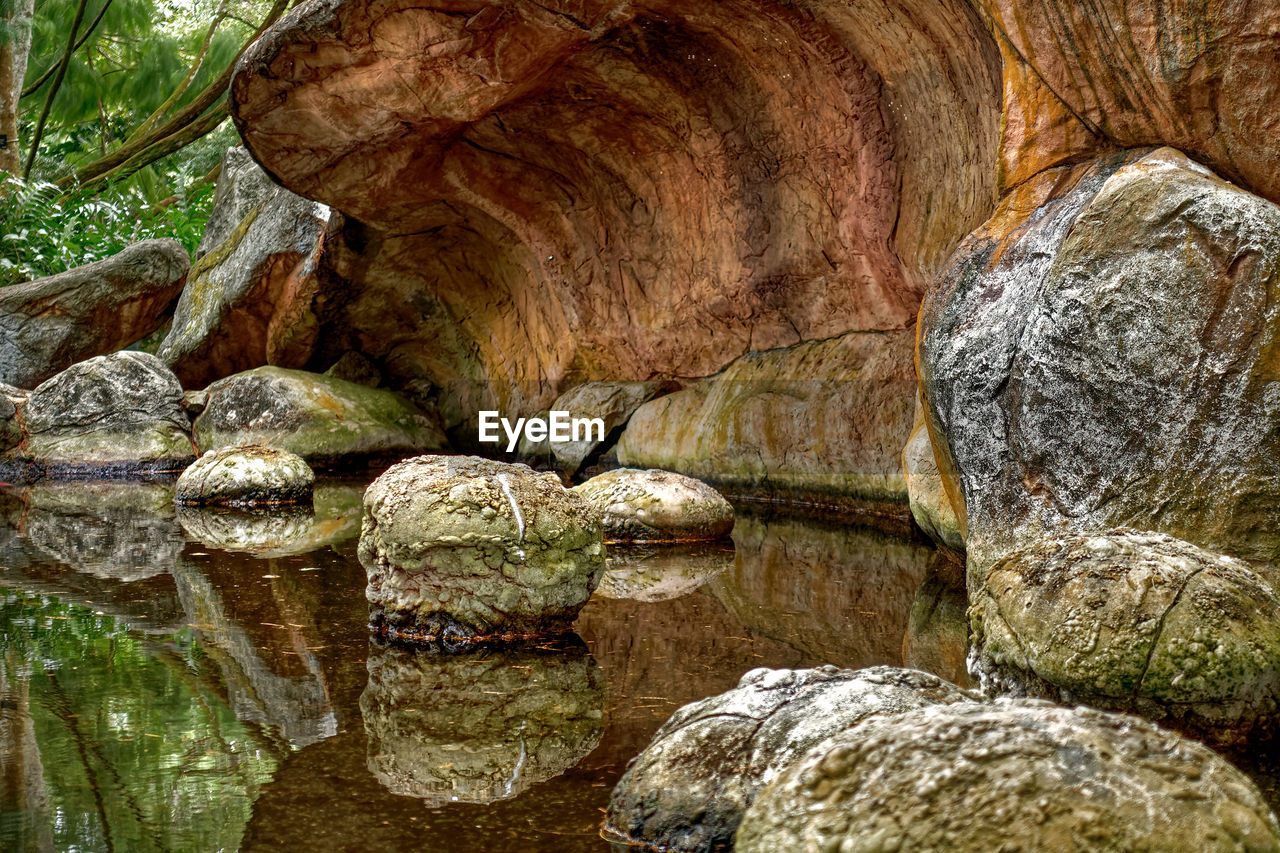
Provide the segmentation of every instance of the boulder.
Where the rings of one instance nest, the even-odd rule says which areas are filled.
[[[734,566],[735,553],[731,542],[634,545],[610,549],[596,595],[612,599],[628,599],[644,602],[666,601],[686,595],[704,586]]]
[[[177,506],[177,517],[189,538],[211,548],[248,554],[265,559],[307,554],[351,540],[359,536],[362,511],[362,488],[343,484],[323,484],[315,486],[312,500],[306,504],[287,504],[252,507],[205,507]]]
[[[853,671],[829,666],[810,670],[751,670],[732,691],[681,708],[659,730],[648,747],[631,762],[612,793],[606,820],[606,830],[638,845],[687,853],[731,850],[739,822],[758,794],[793,763],[830,736],[878,715],[933,705],[975,701],[971,695],[929,674],[887,667]],[[773,850],[803,849],[778,847]]]
[[[589,431],[586,438],[576,441],[554,443],[546,442],[550,452],[570,476],[611,448],[617,437],[616,432],[624,426],[639,406],[670,389],[670,384],[655,380],[644,382],[622,382],[598,381],[579,385],[557,398],[550,409],[569,412],[570,418],[600,419],[604,426],[604,438],[598,438],[598,432]]]
[[[234,505],[310,503],[315,479],[314,473],[302,458],[292,453],[273,448],[249,445],[207,451],[181,474],[175,486],[175,501],[183,505]]]
[[[938,467],[931,439],[928,432],[922,402],[917,394],[915,421],[912,432],[902,452],[902,466],[911,513],[918,527],[937,544],[959,554],[964,554],[964,539],[955,510]]]
[[[182,405],[182,390],[175,376],[154,356],[140,352],[124,351],[79,362],[36,387],[19,411],[26,433],[25,443],[11,454],[12,462],[29,462],[52,476],[117,476],[181,471],[194,457],[189,421]]]
[[[157,353],[188,387],[202,387],[220,378],[266,364],[303,367],[312,353],[318,324],[313,305],[323,286],[317,269],[331,215],[328,207],[296,195],[272,182],[242,147],[232,147],[224,155],[213,206],[197,256],[174,313],[173,325]]]
[[[716,490],[698,480],[668,471],[619,468],[601,474],[574,488],[601,515],[607,541],[667,541],[714,540],[729,536],[734,524],[734,509]]]
[[[175,239],[151,239],[132,244],[114,256],[44,278],[0,289],[0,382],[31,388],[79,361],[121,350],[160,328],[170,316],[187,277],[190,261],[185,248]]]
[[[974,598],[970,613],[973,641],[971,665],[988,692],[1008,691],[1135,712],[1219,744],[1243,744],[1252,736],[1267,737],[1280,715],[1280,601],[1270,585],[1239,561],[1216,555],[1162,534],[1117,530],[1098,534],[1051,539],[1002,559],[991,569]]]
[[[556,648],[512,650],[500,653],[444,654],[377,643],[371,645],[368,660],[368,682],[360,698],[360,713],[368,736],[368,770],[393,794],[421,799],[431,808],[456,803],[488,804],[509,799],[574,767],[599,744],[603,731],[605,700],[602,672],[576,636]]]
[[[734,848],[740,853],[816,850],[864,853],[898,850],[973,853],[993,851],[1112,853],[1189,850],[1239,853],[1280,850],[1280,828],[1257,788],[1244,774],[1202,745],[1133,717],[1083,708],[1068,709],[1033,700],[1000,700],[992,705],[973,703],[933,705],[892,715],[880,715],[832,737],[792,764],[757,798],[742,821]]]
[[[252,444],[261,445],[294,453],[313,465],[328,466],[403,456],[442,449],[446,441],[436,425],[394,393],[304,371],[264,366],[220,380],[208,387],[204,409],[193,424],[196,443],[202,451]]]
[[[1280,208],[1227,182],[1170,148],[1122,153],[1045,173],[1009,194],[992,220],[968,238],[922,308],[919,361],[934,450],[966,540],[970,589],[980,588],[986,571],[997,559],[1052,536],[1124,527],[1160,531],[1211,550],[1268,565],[1280,564],[1280,541],[1273,522],[1280,505],[1280,481],[1273,466],[1280,455],[1280,399],[1273,380],[1272,353],[1280,343]]]
[[[914,337],[910,331],[859,333],[743,356],[716,377],[647,403],[633,415],[617,447],[618,461],[625,466],[661,468],[693,476],[725,490],[769,497],[787,497],[871,506],[892,505],[890,511],[901,513],[907,495],[899,454],[912,430],[915,379],[911,354]]]
[[[393,465],[366,490],[359,555],[368,577],[367,596],[373,611],[370,621],[381,631],[405,638],[463,640],[487,637],[540,635],[565,631],[597,585],[605,564],[603,533],[598,516],[583,497],[563,487],[555,475],[536,473],[526,466],[466,457],[423,456]]]

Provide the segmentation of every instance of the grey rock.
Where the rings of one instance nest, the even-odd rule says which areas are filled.
[[[1001,700],[994,704],[938,705],[872,719],[832,737],[786,769],[749,809],[735,838],[737,853],[778,853],[782,851],[985,853],[989,851],[1130,853],[1191,850],[1217,853],[1280,850],[1280,827],[1251,780],[1206,747],[1134,717],[1081,708],[1070,709],[1032,700]]]
[[[560,396],[551,406],[552,410],[567,411],[572,418],[600,419],[604,425],[604,440],[598,438],[598,431],[590,431],[588,437],[578,441],[546,443],[552,454],[570,475],[579,470],[587,461],[606,449],[606,440],[619,428],[625,425],[635,411],[643,404],[671,388],[671,384],[656,380],[644,382],[619,382],[597,381],[577,386]]]
[[[754,670],[745,674],[735,690],[680,708],[659,730],[648,747],[630,765],[614,789],[606,818],[607,830],[631,842],[684,853],[732,850],[734,834],[747,809],[770,783],[813,748],[832,735],[876,716],[930,705],[975,702],[974,697],[930,674],[881,666],[853,672],[828,666],[811,670]]]
[[[297,503],[311,501],[315,475],[305,461],[295,454],[273,448],[249,445],[207,451],[181,474],[175,486],[175,501],[185,505],[240,505]]]
[[[729,536],[734,524],[734,509],[714,488],[693,478],[667,471],[618,468],[601,474],[574,488],[600,513],[607,540],[613,541],[672,541],[713,540]]]
[[[111,257],[48,277],[0,289],[0,382],[31,388],[79,361],[121,350],[160,328],[171,315],[188,273],[190,260],[184,247],[174,239],[156,239],[137,242]]]
[[[978,673],[987,692],[1011,692],[1134,712],[1218,744],[1242,744],[1270,733],[1280,716],[1280,602],[1271,586],[1240,561],[1217,555],[1163,534],[1119,530],[1051,539],[1002,559],[988,573],[969,610],[973,639],[970,668]]]
[[[537,474],[526,466],[468,457],[423,456],[393,465],[366,490],[359,556],[369,578],[366,593],[373,610],[373,623],[393,635],[427,639],[546,634],[565,631],[597,585],[606,562],[600,520],[581,496],[563,487],[555,474]]]
[[[369,680],[359,702],[367,737],[369,771],[395,795],[416,797],[435,807],[457,802],[487,804],[513,797],[574,767],[597,746],[602,736],[605,701],[602,673],[579,642],[566,648],[455,655],[377,644],[371,646],[368,661]]]

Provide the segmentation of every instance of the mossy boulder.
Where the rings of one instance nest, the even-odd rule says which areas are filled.
[[[607,539],[611,541],[680,541],[721,539],[729,535],[734,525],[734,509],[719,492],[702,482],[680,474],[657,469],[645,470],[619,468],[601,474],[574,488],[600,513]]]
[[[1202,745],[1137,718],[1085,708],[1065,708],[1034,700],[1001,700],[993,704],[956,703],[879,716],[829,738],[793,764],[757,798],[743,819],[736,838],[736,853],[779,853],[783,851],[974,853],[1017,850],[1023,853],[1147,853],[1151,851],[1195,851],[1199,853],[1259,853],[1280,850],[1280,828],[1257,788],[1243,773]]]
[[[315,475],[304,459],[295,454],[274,448],[255,446],[242,446],[207,451],[181,474],[175,486],[175,499],[179,504],[195,506],[212,505],[290,504],[311,501]]]
[[[606,565],[601,521],[583,497],[563,487],[556,475],[536,473],[525,465],[500,463],[475,457],[422,456],[393,465],[366,490],[359,557],[366,570],[373,626],[391,636],[410,639],[463,641],[499,637],[510,639],[565,632],[594,589]]]
[[[201,451],[253,444],[289,451],[317,466],[339,466],[372,460],[397,458],[445,448],[446,439],[436,424],[396,394],[320,374],[271,366],[265,366],[231,376],[208,386],[205,407],[195,422],[195,439]]]

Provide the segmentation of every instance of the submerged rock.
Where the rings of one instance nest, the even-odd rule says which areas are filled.
[[[318,374],[266,365],[210,384],[204,409],[194,423],[196,443],[203,451],[253,443],[295,453],[314,465],[341,465],[371,459],[403,456],[445,448],[445,437],[433,423],[393,393]]]
[[[182,505],[239,505],[300,503],[311,501],[315,475],[305,461],[295,454],[273,448],[249,445],[207,451],[181,474],[175,486],[175,500]]]
[[[668,471],[619,468],[601,474],[574,488],[600,513],[606,536],[609,541],[637,541],[641,542],[711,540],[728,537],[734,525],[734,510],[719,492],[698,480]]]
[[[929,674],[881,666],[854,672],[828,666],[811,670],[754,670],[745,674],[735,690],[681,708],[659,730],[648,747],[633,760],[614,789],[607,814],[606,828],[631,842],[687,853],[730,850],[742,815],[764,788],[809,750],[832,735],[876,715],[933,705],[975,701],[973,696]]]
[[[1255,786],[1243,774],[1207,748],[1137,718],[1082,708],[1068,709],[1033,700],[1001,700],[993,705],[958,703],[878,716],[831,738],[791,765],[758,797],[742,821],[735,844],[738,853],[821,850],[860,853],[891,851],[966,853],[1013,850],[1029,853],[1144,851],[1280,851],[1280,827]]]
[[[372,642],[368,659],[368,683],[360,698],[360,711],[368,738],[368,769],[391,793],[423,799],[431,807],[457,802],[487,804],[513,797],[572,768],[595,748],[602,737],[605,701],[602,673],[579,639],[573,638],[559,648],[511,650],[456,655]]]
[[[1044,537],[1128,527],[1163,532],[1209,549],[1270,566],[1280,562],[1280,536],[1275,534],[1280,488],[1274,461],[1280,457],[1280,396],[1276,392],[1272,354],[1280,343],[1280,207],[1235,187],[1171,148],[1114,154],[1092,162],[1047,172],[1013,190],[990,221],[966,239],[922,308],[919,359],[922,382],[940,467],[966,530],[970,588],[980,588],[986,570],[1001,557],[1037,543]]]
[[[525,465],[500,463],[473,457],[424,456],[398,463],[373,482],[365,493],[359,556],[368,576],[367,597],[373,609],[372,624],[394,636],[460,639],[501,635],[537,635],[565,631],[597,585],[606,562],[599,518],[583,497],[563,487],[555,475],[536,473]]]
[[[154,356],[140,352],[124,351],[79,362],[38,386],[20,409],[26,433],[26,444],[12,455],[39,465],[51,476],[106,476],[181,471],[194,457],[189,421],[182,403],[182,390],[175,376]]]
[[[187,277],[190,260],[184,247],[174,239],[153,239],[132,244],[111,257],[44,278],[0,289],[0,381],[30,388],[82,360],[111,353],[135,343],[161,327],[170,314]]]
[[[202,387],[215,380],[265,364],[303,367],[313,350],[318,321],[312,304],[322,288],[316,272],[331,214],[328,206],[297,196],[273,182],[242,147],[232,147],[225,153],[212,209],[194,266],[175,310],[173,324],[158,353],[188,387]]]
[[[970,609],[973,639],[972,664],[987,691],[1009,691],[1136,712],[1220,744],[1244,743],[1253,735],[1267,737],[1280,714],[1280,602],[1270,585],[1239,561],[1213,554],[1165,535],[1120,529],[1102,534],[1052,539],[1001,560],[989,572]]]
[[[361,501],[363,489],[356,486],[336,484],[320,484],[315,487],[312,501],[303,505],[280,505],[265,507],[178,507],[177,516],[188,536],[204,545],[228,551],[249,553],[261,558],[271,558],[308,553],[353,539],[359,535],[362,510]]]

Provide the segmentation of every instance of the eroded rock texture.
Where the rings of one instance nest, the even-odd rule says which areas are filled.
[[[0,381],[30,389],[78,361],[114,352],[132,344],[158,329],[170,316],[187,277],[190,260],[184,247],[174,239],[139,241],[111,257],[52,276],[0,289]]]
[[[1280,850],[1280,827],[1255,786],[1242,773],[1206,747],[1133,717],[1081,708],[1069,709],[1031,700],[1001,700],[993,705],[957,703],[874,717],[824,742],[792,765],[758,797],[742,821],[735,848],[740,853],[812,850],[869,853],[898,850],[972,852],[1016,849],[1027,853],[1189,850],[1238,853]]]
[[[242,148],[234,147],[225,152],[212,211],[195,262],[174,313],[173,324],[158,353],[187,387],[202,387],[215,380],[266,364],[303,368],[313,352],[318,323],[314,304],[323,289],[318,269],[331,214],[327,206],[304,199],[274,184]]]
[[[1047,535],[1125,527],[1160,531],[1216,552],[1275,565],[1280,551],[1273,523],[1280,496],[1274,461],[1280,457],[1275,363],[1280,334],[1280,208],[1221,179],[1170,148],[1124,153],[1044,173],[1008,195],[993,218],[965,241],[922,310],[919,361],[935,450],[967,544],[970,589],[977,589],[992,562]]]
[[[991,569],[970,610],[974,648],[971,668],[980,675],[985,690],[1027,694],[1136,712],[1216,743],[1246,743],[1251,734],[1268,737],[1280,710],[1280,642],[1275,629],[1280,622],[1280,601],[1270,585],[1239,561],[1215,555],[1165,535],[1121,530],[1098,535],[1052,539],[1002,560]]]
[[[449,427],[471,423],[480,408],[532,415],[581,381],[709,375],[744,353],[857,330],[908,329],[925,286],[960,238],[987,216],[994,196],[999,94],[999,51],[975,12],[958,0],[853,4],[666,0],[533,3],[313,0],[290,13],[245,55],[232,86],[232,112],[253,156],[289,189],[341,210],[352,222],[329,246],[334,273],[351,283],[346,304],[334,307],[321,338],[331,359],[352,348],[371,356],[395,386],[439,399]]]
[[[829,666],[811,670],[759,669],[746,673],[735,690],[683,707],[664,724],[646,750],[634,759],[613,791],[607,818],[607,830],[655,849],[696,852],[733,850],[733,838],[744,813],[762,790],[817,743],[872,716],[937,704],[974,701],[970,695],[932,675],[882,666],[854,672]]]
[[[1069,0],[978,0],[1004,52],[1005,110],[1002,155],[1005,185],[1011,186],[1051,166],[1114,148],[1170,144],[1265,197],[1280,201],[1280,175],[1274,167],[1280,155],[1280,115],[1273,107],[1280,96],[1280,8],[1273,3],[1220,0],[1193,3],[1108,0],[1080,3]]]

